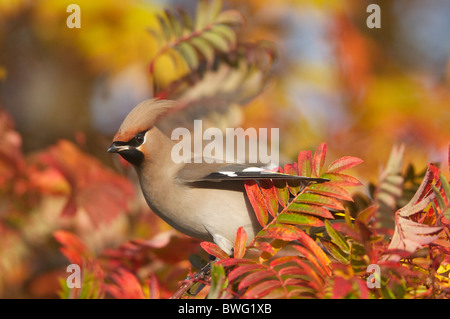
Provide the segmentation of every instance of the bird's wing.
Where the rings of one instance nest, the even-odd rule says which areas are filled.
[[[201,163],[187,163],[177,174],[179,180],[183,182],[193,182],[208,181],[212,182],[233,181],[258,180],[270,179],[293,180],[301,181],[305,183],[316,182],[324,182],[329,181],[328,179],[299,176],[284,174],[275,172],[262,168],[245,164],[225,163],[213,163],[209,164]]]

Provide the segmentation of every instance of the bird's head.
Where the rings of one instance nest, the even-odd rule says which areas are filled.
[[[113,139],[113,142],[107,151],[111,153],[118,153],[127,161],[135,166],[140,166],[142,162],[146,159],[147,155],[146,151],[151,143],[152,134],[155,129],[155,124],[160,116],[164,114],[174,107],[176,101],[151,99],[142,102],[132,109],[131,111],[124,120]]]

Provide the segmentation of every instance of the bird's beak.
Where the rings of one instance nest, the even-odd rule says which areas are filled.
[[[108,147],[107,152],[112,153],[120,153],[122,151],[130,149],[128,145],[122,145],[117,142],[113,142],[109,148]]]

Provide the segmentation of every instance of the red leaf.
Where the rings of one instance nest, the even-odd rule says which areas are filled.
[[[329,196],[332,197],[343,200],[352,201],[354,201],[353,200],[350,194],[343,188],[337,185],[332,182],[327,182],[323,183],[317,183],[309,186],[308,191]]]
[[[203,249],[210,254],[220,259],[225,259],[229,258],[228,254],[227,254],[219,247],[215,244],[210,242],[202,242],[200,244]]]
[[[338,173],[342,171],[346,170],[359,164],[363,162],[364,161],[360,159],[355,157],[349,156],[345,156],[336,160],[332,163],[330,164],[328,168],[327,173]]]
[[[288,188],[291,193],[291,194],[295,196],[299,191],[300,189],[301,183],[300,181],[292,180],[287,180],[287,184]],[[298,176],[298,172],[297,163],[293,163],[291,164],[287,164],[284,166],[284,170],[285,174],[294,175]]]
[[[310,151],[300,151],[298,157],[298,175],[300,176],[311,177],[312,163],[312,152]]]
[[[321,143],[317,148],[315,152],[312,164],[312,175],[316,177],[319,177],[326,157],[327,147],[326,143]]]
[[[293,226],[288,225],[284,224],[283,225],[279,224],[273,224],[268,227],[268,228],[261,230],[258,234],[259,237],[268,238],[273,238],[288,241],[296,240],[298,238],[299,234],[299,229]]]
[[[331,276],[331,271],[329,267],[328,266],[330,262],[330,260],[319,245],[315,242],[312,238],[302,231],[301,231],[299,236],[298,241],[314,255],[317,259],[323,270],[330,276]],[[297,248],[297,245],[293,247]]]
[[[256,215],[258,221],[263,228],[268,221],[268,214],[263,196],[260,189],[255,181],[245,181],[245,188],[250,202]]]
[[[59,248],[61,251],[70,262],[82,266],[84,261],[91,257],[91,253],[84,243],[77,236],[70,232],[62,230],[58,230],[53,233],[54,238],[64,247]]]
[[[237,233],[234,245],[234,258],[241,258],[244,256],[246,249],[247,239],[247,235],[243,227],[239,227]]]
[[[289,191],[287,187],[286,181],[282,180],[272,180],[273,184],[274,184],[277,195],[277,198],[280,205],[284,207],[286,206],[289,200]],[[282,167],[277,167],[279,168],[274,169],[275,172],[284,173]]]
[[[333,299],[340,299],[346,297],[353,290],[353,286],[350,282],[345,279],[341,277],[336,277],[334,281],[333,288]]]
[[[106,285],[106,290],[117,299],[144,299],[146,298],[141,285],[135,275],[124,269],[119,269],[117,273],[112,274],[111,276],[113,280],[116,284],[110,284]]]
[[[262,270],[255,272],[252,273],[243,278],[240,282],[238,286],[238,290],[244,289],[247,287],[272,276],[274,276],[274,271],[270,269],[266,270]]]
[[[272,181],[268,180],[260,180],[260,189],[263,195],[264,200],[269,213],[270,213],[274,218],[278,211],[278,205],[277,192]]]
[[[273,290],[279,287],[281,287],[281,282],[278,280],[268,280],[249,288],[246,292],[244,296],[245,298],[252,299],[257,299],[263,297],[268,294]]]
[[[266,269],[265,265],[257,264],[251,263],[253,264],[247,264],[240,266],[239,266],[231,271],[227,276],[230,281],[234,281],[235,280],[244,274],[248,272],[253,272],[253,271]]]

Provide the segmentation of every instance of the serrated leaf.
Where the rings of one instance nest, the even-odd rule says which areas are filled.
[[[269,212],[271,216],[275,217],[275,216],[278,212],[278,201],[277,192],[273,182],[269,180],[261,180],[259,181],[260,185],[260,189],[263,195],[264,201]]]
[[[183,26],[183,35],[185,36],[189,34],[193,31],[193,23],[191,18],[183,9],[179,8],[177,8],[178,13],[181,18],[181,19]]]
[[[196,70],[199,64],[199,61],[197,53],[191,44],[190,44],[186,42],[181,42],[175,47],[182,56],[189,66],[191,70]]]
[[[240,282],[238,286],[238,290],[241,290],[246,288],[251,285],[255,284],[263,280],[265,280],[269,278],[274,276],[274,271],[269,269],[265,270],[261,270],[256,272],[254,272],[244,277]]]
[[[211,0],[209,5],[208,12],[208,22],[211,23],[215,21],[219,15],[221,11],[223,5],[221,0]]]
[[[298,239],[301,244],[310,252],[312,253],[319,263],[322,269],[330,276],[331,276],[331,271],[329,267],[330,261],[320,246],[309,236],[306,233],[302,232]],[[295,247],[298,251],[298,246],[294,246]]]
[[[281,223],[308,226],[319,227],[324,225],[322,221],[319,218],[299,213],[286,213],[286,212],[278,215],[277,220],[277,222]]]
[[[220,259],[225,259],[229,258],[228,254],[226,253],[219,247],[215,244],[210,242],[202,242],[200,244],[203,249],[211,255],[212,255]]]
[[[348,254],[350,252],[350,248],[349,245],[344,237],[337,231],[332,227],[331,223],[329,223],[326,219],[325,222],[325,227],[328,234],[331,238],[333,243],[337,245],[343,252]]]
[[[241,258],[244,256],[246,249],[247,239],[247,235],[243,227],[239,227],[237,233],[234,245],[234,258]]]
[[[330,208],[338,210],[344,210],[342,203],[338,200],[334,198],[321,195],[317,194],[307,193],[303,193],[305,194],[300,194],[296,199],[295,203],[302,203],[313,204]]]
[[[359,180],[352,176],[344,174],[338,173],[330,173],[326,173],[321,175],[321,178],[325,178],[330,180],[333,184],[341,186],[361,186],[362,184]]]
[[[221,295],[223,290],[227,287],[228,281],[225,274],[225,271],[222,265],[218,265],[213,263],[211,266],[211,273],[210,288],[207,297],[209,299],[216,299],[220,298]]]
[[[199,0],[197,4],[196,16],[195,21],[195,27],[194,29],[198,31],[206,27],[206,26],[208,22],[208,2],[205,0]]]
[[[256,215],[258,221],[263,228],[268,222],[268,214],[262,193],[255,181],[245,181],[245,188],[250,202]]]
[[[301,182],[299,181],[292,180],[288,180],[287,183],[288,188],[291,194],[295,196],[299,191],[300,190]],[[284,167],[284,172],[285,174],[294,175],[298,176],[298,170],[297,163],[292,163],[290,164],[286,164]]]
[[[355,157],[349,156],[345,156],[336,160],[330,164],[328,168],[327,173],[338,173],[342,171],[346,170],[359,164],[363,162],[363,160]]]
[[[237,37],[235,31],[229,27],[225,25],[219,24],[215,24],[217,25],[212,26],[211,31],[215,33],[219,34],[228,42],[229,46],[229,48],[234,48],[237,42]]]
[[[273,224],[268,227],[262,230],[258,233],[258,236],[264,238],[273,238],[282,240],[287,241],[291,241],[297,239],[299,235],[299,229],[293,226],[288,225],[284,224]]]
[[[195,37],[190,40],[190,42],[202,55],[205,59],[208,64],[210,65],[213,63],[214,59],[214,50],[210,43],[204,39],[200,37]]]
[[[335,244],[334,243],[324,239],[320,239],[322,244],[331,256],[332,256],[339,261],[345,264],[349,263],[350,259],[349,254],[345,253]]]
[[[260,271],[266,269],[264,265],[252,263],[248,264],[240,265],[231,271],[227,276],[230,281],[234,281],[235,280],[241,276],[249,272],[258,271],[256,270]]]
[[[377,205],[373,205],[368,207],[359,213],[358,214],[356,218],[356,220],[364,224],[364,225],[368,225],[368,224],[375,215],[377,211],[378,207]]]
[[[182,29],[183,29],[180,22],[171,11],[166,9],[167,10],[164,10],[166,17],[169,23],[171,29],[174,36],[178,38],[182,36]]]
[[[312,152],[310,151],[300,151],[298,157],[298,175],[300,176],[311,177],[312,165]]]
[[[157,18],[160,26],[162,30],[162,33],[166,42],[169,42],[172,36],[171,35],[170,29],[165,18],[159,15],[157,15]]]
[[[336,185],[332,182],[327,182],[323,183],[319,183],[313,184],[309,186],[308,191],[311,191],[316,193],[325,195],[333,197],[338,199],[350,201],[354,201],[353,200],[350,194],[343,188],[337,185]]]
[[[214,48],[221,52],[227,52],[229,49],[229,45],[228,43],[220,34],[209,31],[205,31],[207,32],[202,33],[201,37],[206,40],[210,42]]]
[[[279,204],[285,208],[289,201],[289,191],[287,187],[286,181],[282,180],[274,180],[272,181],[276,189],[277,197]],[[281,170],[281,168],[278,169]]]
[[[219,24],[224,24],[229,25],[235,27],[240,27],[244,25],[245,25],[245,20],[243,16],[240,12],[232,10],[228,10],[220,13],[215,22]]]
[[[314,154],[313,160],[312,163],[312,175],[315,177],[319,177],[324,163],[325,162],[327,147],[326,143],[321,143],[317,148]]]
[[[315,205],[309,204],[305,204],[293,202],[291,203],[290,203],[286,210],[290,212],[295,212],[304,213],[321,217],[330,219],[334,219],[334,217],[330,212],[330,211],[323,207]]]
[[[265,296],[275,289],[279,287],[281,287],[281,282],[278,280],[268,280],[263,282],[249,288],[244,295],[244,298],[253,299],[257,299],[261,298]]]

